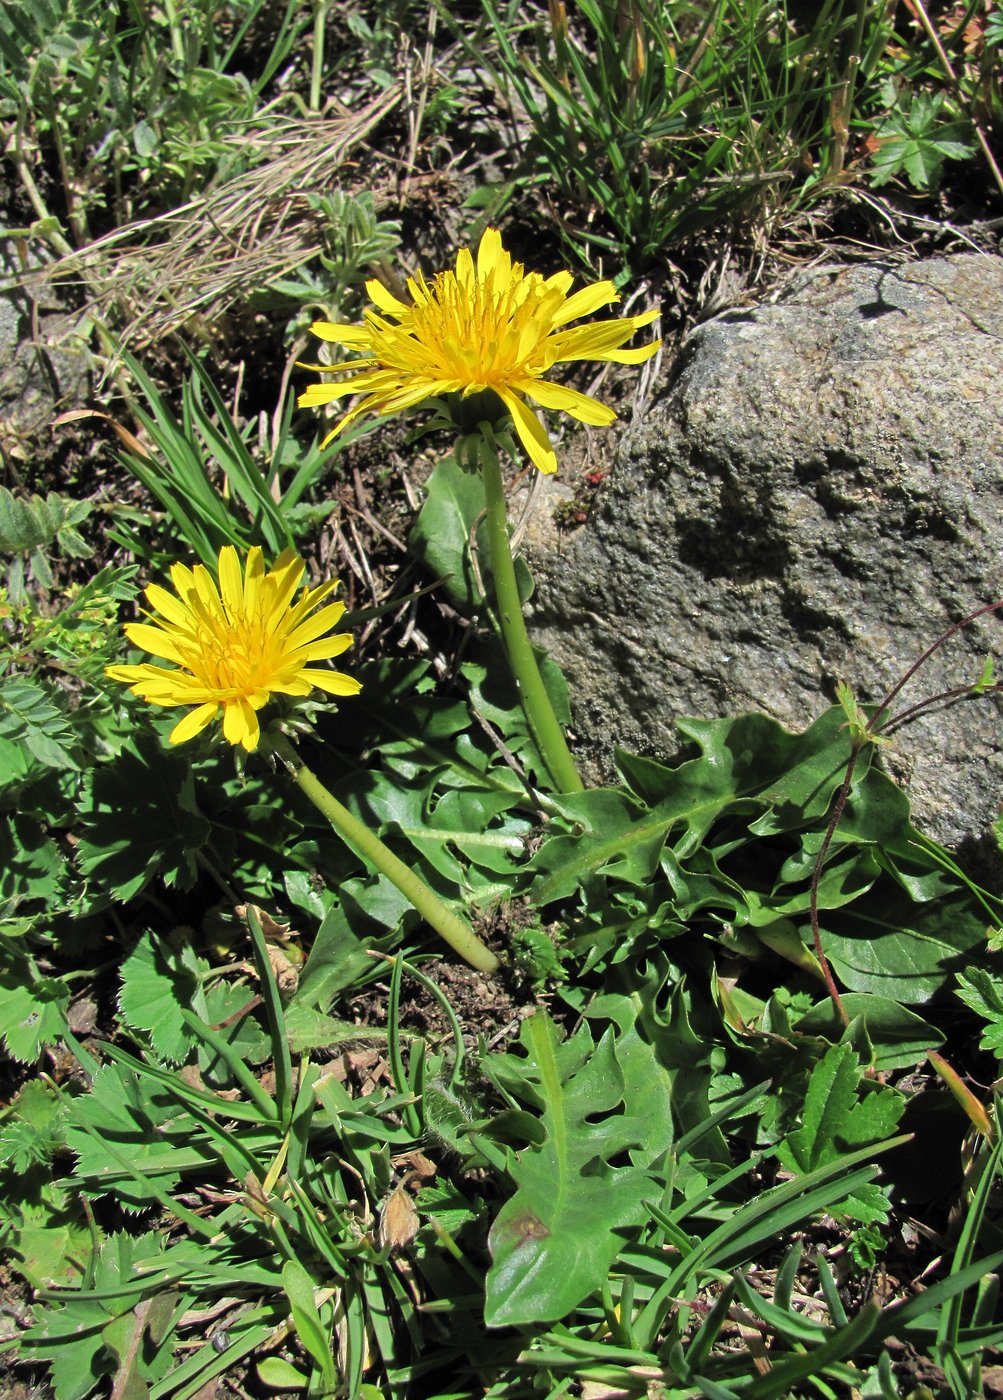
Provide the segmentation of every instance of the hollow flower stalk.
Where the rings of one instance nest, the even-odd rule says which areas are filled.
[[[564,270],[547,277],[524,269],[503,247],[498,229],[485,230],[475,256],[467,247],[458,252],[455,269],[439,272],[429,284],[421,274],[407,280],[408,301],[400,300],[375,279],[365,284],[376,309],[367,310],[362,326],[318,321],[311,328],[320,339],[338,344],[357,357],[330,364],[305,367],[345,376],[337,381],[312,384],[298,398],[300,407],[319,407],[357,394],[361,396],[326,437],[324,446],[354,420],[369,413],[389,416],[450,393],[467,397],[492,389],[511,417],[517,434],[531,461],[544,473],[554,473],[558,461],[547,430],[533,406],[562,411],[587,424],[606,427],[616,420],[616,412],[589,396],[545,377],[556,365],[584,361],[641,364],[656,353],[660,340],[635,348],[624,348],[635,332],[657,318],[658,311],[575,326],[569,324],[621,299],[611,281],[596,282],[569,295],[573,274]]]
[[[133,693],[157,706],[191,707],[170,733],[170,742],[177,745],[196,736],[222,711],[222,733],[229,742],[253,752],[261,737],[257,713],[276,694],[305,698],[315,687],[335,696],[350,696],[360,691],[360,683],[348,675],[312,664],[338,656],[353,644],[350,634],[329,635],[346,611],[343,602],[326,602],[339,585],[336,579],[307,590],[294,602],[306,565],[291,551],[284,552],[266,572],[261,548],[251,548],[242,569],[236,549],[228,545],[218,552],[218,582],[203,565],[174,564],[170,571],[175,593],[154,583],[147,586],[148,621],[125,624],[126,635],[135,646],[169,663],[167,667],[146,663],[108,667],[107,675],[131,686]]]

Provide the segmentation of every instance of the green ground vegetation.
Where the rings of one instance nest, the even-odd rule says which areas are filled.
[[[0,12],[0,126],[4,142],[9,293],[41,315],[44,288],[72,313],[66,343],[94,372],[88,402],[63,402],[57,449],[4,424],[0,524],[0,1014],[6,1108],[0,1113],[0,1196],[6,1377],[62,1400],[184,1400],[216,1394],[460,1398],[473,1397],[978,1397],[1002,1339],[999,1123],[992,1089],[1003,1054],[1003,904],[913,824],[906,798],[880,767],[881,713],[860,714],[848,693],[799,734],[757,714],[680,719],[678,753],[665,761],[621,751],[609,785],[558,794],[498,640],[481,478],[447,442],[365,422],[322,452],[323,423],[292,408],[311,319],[358,320],[367,278],[445,266],[491,222],[575,275],[679,292],[666,323],[682,327],[729,258],[748,268],[821,226],[985,231],[1000,198],[1000,13],[982,0],[928,9],[924,0],[579,0],[578,4],[165,0],[11,0]],[[392,880],[339,839],[283,769],[205,735],[179,750],[166,743],[171,724],[104,676],[129,653],[119,622],[136,614],[141,588],[179,557],[212,565],[225,545],[295,551],[347,580],[363,701],[291,709],[298,745],[337,800],[487,940],[502,964],[497,975],[469,970],[431,934]],[[559,668],[537,658],[558,721],[571,713]],[[996,687],[990,664],[967,704]]]

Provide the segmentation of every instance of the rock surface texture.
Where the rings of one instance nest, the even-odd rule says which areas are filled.
[[[31,438],[47,431],[56,412],[67,403],[80,402],[87,395],[87,360],[83,354],[61,347],[74,320],[61,304],[59,291],[40,280],[38,263],[23,267],[17,241],[0,226],[0,451],[27,460],[32,454]]]
[[[771,304],[727,312],[691,333],[666,393],[627,437],[588,523],[558,549],[534,550],[534,636],[567,669],[581,749],[594,777],[608,771],[614,745],[662,757],[677,753],[676,715],[717,716],[755,709],[801,728],[834,700],[836,681],[846,678],[862,701],[878,700],[946,627],[1003,594],[1003,261],[966,253],[916,262],[818,267],[797,277]],[[886,764],[910,791],[918,823],[946,844],[993,849],[987,831],[1003,805],[1003,727],[997,698],[964,701],[901,729]],[[943,647],[901,694],[900,706],[977,678],[987,651],[1003,659],[1003,623],[992,613]]]

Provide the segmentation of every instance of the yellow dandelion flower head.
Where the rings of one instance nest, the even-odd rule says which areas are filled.
[[[153,610],[146,613],[150,621],[125,624],[126,635],[136,647],[172,664],[166,667],[148,663],[107,667],[107,675],[131,686],[134,694],[157,706],[194,706],[171,731],[170,742],[177,745],[199,734],[222,709],[223,736],[231,743],[253,751],[261,738],[257,713],[275,693],[303,698],[315,687],[335,696],[357,694],[361,684],[347,675],[311,664],[338,656],[353,643],[349,634],[328,635],[345,613],[343,602],[331,602],[315,611],[338,587],[337,579],[305,591],[297,602],[292,602],[306,567],[292,551],[285,551],[266,573],[261,548],[253,547],[242,570],[236,549],[229,545],[219,550],[217,582],[203,565],[172,565],[173,592],[153,583],[144,592]]]
[[[545,474],[556,471],[556,455],[544,424],[530,405],[562,411],[587,424],[606,427],[617,417],[612,409],[571,388],[550,382],[545,377],[556,364],[590,360],[639,365],[657,352],[660,340],[637,348],[623,348],[636,330],[656,320],[658,311],[573,327],[568,324],[620,299],[611,281],[590,284],[569,296],[573,275],[565,270],[548,277],[526,270],[503,249],[499,230],[487,228],[475,256],[467,247],[458,253],[455,269],[437,273],[430,286],[421,275],[406,282],[411,304],[399,300],[375,279],[366,284],[376,310],[367,310],[363,326],[317,321],[311,328],[318,338],[339,344],[360,357],[332,364],[303,367],[346,374],[340,381],[312,384],[298,399],[300,407],[318,407],[355,394],[363,395],[326,438],[324,445],[358,417],[370,413],[389,416],[444,394],[470,395],[492,389],[511,416],[518,435],[532,462]]]

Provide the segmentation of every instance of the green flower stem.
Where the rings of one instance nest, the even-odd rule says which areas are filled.
[[[289,768],[298,786],[328,820],[346,843],[394,884],[432,928],[468,963],[481,972],[492,973],[499,967],[498,960],[476,936],[465,921],[449,909],[420,877],[392,853],[380,838],[338,801],[302,760],[291,744],[281,734],[272,733],[271,740],[274,750]]]
[[[558,792],[567,793],[583,790],[583,784],[547,692],[526,630],[511,551],[504,489],[497,445],[489,425],[482,424],[479,451],[486,501],[486,519],[496,600],[504,644],[518,687],[523,707],[546,766]]]

